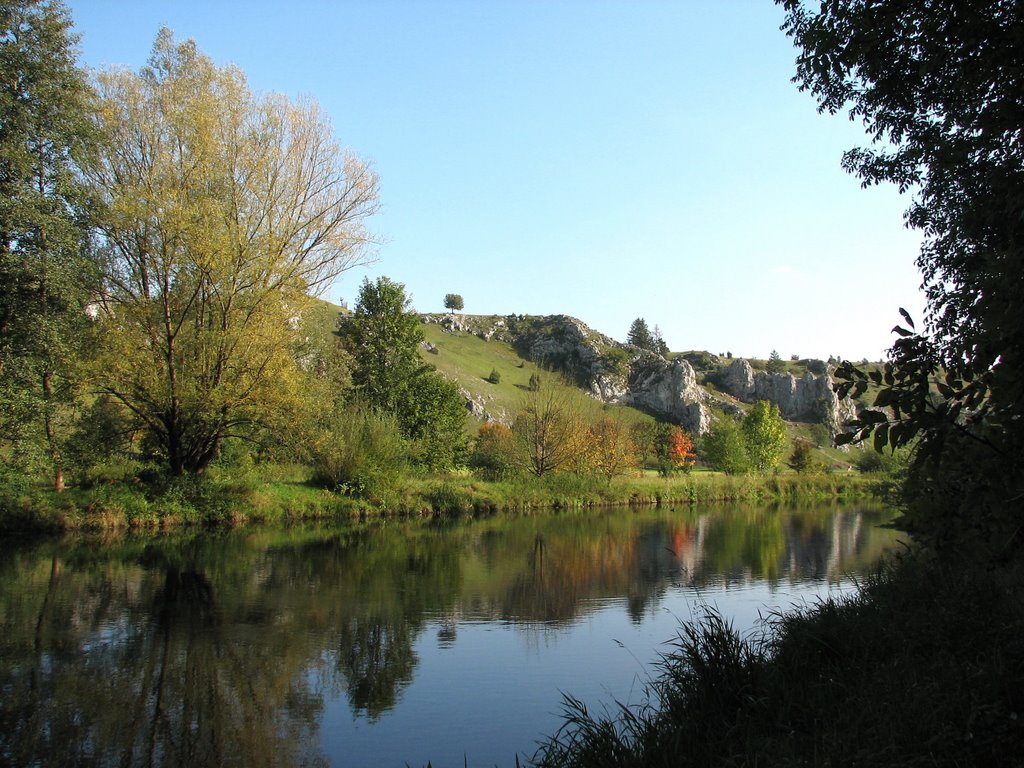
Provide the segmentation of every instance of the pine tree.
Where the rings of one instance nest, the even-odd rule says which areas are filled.
[[[632,323],[627,336],[627,344],[629,344],[648,351],[655,351],[654,346],[654,339],[644,319],[642,318],[637,318]]]

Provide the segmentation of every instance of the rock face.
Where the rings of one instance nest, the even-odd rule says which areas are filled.
[[[488,409],[487,403],[490,398],[483,396],[475,396],[464,388],[459,387],[459,393],[464,398],[467,411],[476,418],[484,422],[491,423],[500,423],[510,427],[510,420],[503,410],[496,413],[491,413]]]
[[[783,418],[796,421],[823,422],[835,432],[847,421],[855,417],[855,406],[848,398],[840,401],[833,390],[833,380],[828,373],[818,376],[808,373],[799,378],[787,373],[775,374],[754,371],[746,360],[736,359],[721,377],[722,388],[729,394],[745,402],[766,400],[778,406]]]
[[[531,317],[512,315],[505,317],[456,314],[422,315],[423,323],[437,323],[448,333],[470,333],[486,340],[498,340],[512,344],[521,355],[544,368],[562,373],[600,402],[628,404],[676,423],[695,435],[707,432],[711,424],[711,406],[735,414],[742,413],[734,400],[714,395],[699,385],[691,363],[681,357],[670,361],[652,352],[620,343],[595,331],[576,318],[565,315]],[[784,419],[824,423],[837,433],[843,423],[855,417],[855,407],[849,399],[839,401],[832,389],[833,380],[826,370],[819,376],[808,373],[799,379],[792,375],[755,372],[746,360],[737,359],[717,375],[721,390],[747,404],[763,398],[777,405]],[[485,399],[465,394],[469,411],[481,420],[507,422],[507,414],[489,412]]]
[[[639,355],[630,360],[628,390],[617,400],[666,417],[693,434],[702,434],[708,430],[711,422],[710,413],[706,405],[707,395],[697,383],[694,370],[688,361],[678,358],[671,362],[651,352],[641,350]]]
[[[506,320],[500,317],[449,313],[450,314],[427,314],[421,315],[421,322],[425,324],[438,324],[446,333],[471,333],[486,341],[496,338],[506,341],[510,341],[506,331]]]
[[[594,398],[606,403],[619,403],[633,405],[679,424],[692,433],[699,434],[708,430],[710,423],[710,414],[706,406],[707,394],[697,385],[694,370],[686,360],[680,359],[670,362],[655,353],[622,344],[594,331],[577,319],[561,315],[530,323],[510,323],[518,347],[525,356],[545,367],[563,372],[585,388]]]

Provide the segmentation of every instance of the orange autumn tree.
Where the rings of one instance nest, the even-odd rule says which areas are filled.
[[[667,424],[661,424],[658,429],[655,446],[658,463],[658,472],[664,477],[669,477],[677,471],[689,472],[696,462],[696,457],[693,438],[684,430],[678,426]]]

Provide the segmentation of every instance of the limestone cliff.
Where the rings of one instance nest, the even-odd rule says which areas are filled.
[[[561,315],[541,318],[510,318],[507,326],[513,337],[515,346],[529,359],[545,367],[563,372],[601,402],[628,404],[670,420],[697,434],[707,431],[710,421],[706,392],[697,385],[695,372],[688,362],[681,359],[671,362],[656,354],[620,343],[591,329],[576,318]]]
[[[762,371],[755,372],[747,360],[737,358],[722,374],[719,379],[725,392],[745,402],[766,400],[777,405],[783,418],[794,421],[823,422],[836,433],[844,423],[856,416],[855,405],[847,398],[840,400],[833,390],[833,379],[828,372],[818,376],[809,372],[799,378],[789,373],[770,373]]]
[[[423,322],[435,322],[452,333],[471,333],[485,340],[501,340],[514,346],[523,357],[547,369],[560,372],[601,402],[631,405],[678,424],[694,434],[702,434],[710,428],[712,407],[735,413],[739,410],[735,402],[713,394],[698,384],[693,366],[682,356],[670,361],[652,352],[621,343],[595,331],[576,318],[565,315],[540,317],[511,315],[506,317],[450,315],[424,315]],[[792,375],[755,372],[746,360],[736,359],[716,377],[722,391],[745,403],[763,399],[777,404],[784,419],[825,423],[834,431],[856,414],[852,401],[839,401],[832,389],[831,375],[808,373],[798,378]],[[482,403],[474,403],[473,413],[484,410]]]

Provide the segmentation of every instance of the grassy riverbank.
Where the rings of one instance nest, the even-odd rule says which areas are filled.
[[[710,614],[703,623],[684,627],[673,650],[664,659],[644,705],[597,716],[569,700],[564,727],[536,754],[535,763],[543,768],[661,766],[982,766],[1018,764],[1024,747],[1024,580],[1020,566],[997,569],[943,564],[910,558],[891,565],[864,586],[858,595],[771,618],[762,634],[741,639],[718,615]]]
[[[272,466],[231,472],[213,472],[205,478],[182,478],[144,483],[111,483],[59,493],[33,486],[7,487],[0,491],[0,530],[87,530],[156,529],[195,525],[238,525],[254,523],[284,523],[318,519],[352,520],[370,517],[424,515],[459,516],[601,506],[618,504],[645,505],[705,503],[727,501],[767,502],[850,498],[873,495],[880,478],[857,473],[805,475],[792,474],[731,476],[710,472],[695,472],[666,480],[651,474],[607,481],[567,474],[496,482],[480,480],[469,474],[408,477],[397,490],[381,498],[361,499],[319,488],[308,482],[307,471],[300,467]]]

